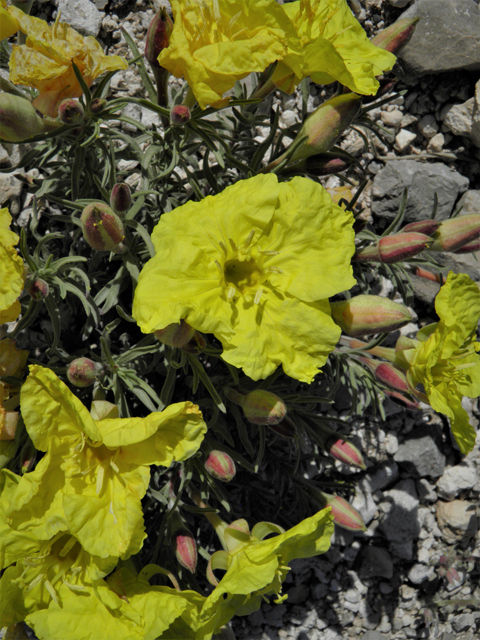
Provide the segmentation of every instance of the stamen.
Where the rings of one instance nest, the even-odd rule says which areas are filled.
[[[260,301],[264,290],[262,289],[264,288],[259,288],[257,292],[256,293],[254,300],[254,304],[258,305]]]
[[[119,473],[119,468],[112,459],[111,461],[110,459],[110,465],[115,472],[118,473]]]
[[[273,266],[271,267],[269,267],[268,270],[270,272],[276,273],[283,274],[284,272],[281,268]]]
[[[28,592],[32,589],[38,584],[42,581],[45,576],[45,573],[41,573],[30,583],[26,590]]]
[[[213,12],[215,19],[215,20],[218,24],[222,24],[222,19],[221,12],[220,12],[218,0],[213,0],[212,4]]]
[[[75,545],[76,541],[75,537],[70,537],[69,539],[62,549],[59,553],[60,558],[61,557],[65,557],[73,547]]]
[[[70,583],[64,579],[63,578],[63,583],[69,588],[74,591],[88,592],[88,589],[85,587],[81,585],[75,585],[71,583]]]
[[[223,275],[223,270],[219,262],[217,261],[219,260],[215,260],[215,263],[218,268]]]
[[[232,238],[228,238],[228,239],[230,243],[232,248],[235,252],[239,250],[238,249],[237,246],[235,242]]]
[[[53,587],[49,581],[45,579],[44,583],[45,587],[57,605],[58,605],[58,602],[57,595]]]
[[[259,253],[263,255],[270,256],[274,256],[279,255],[280,252],[278,251],[260,250],[259,249]]]
[[[236,289],[234,286],[230,286],[227,293],[227,298],[230,302],[233,299],[236,293]]]
[[[255,230],[252,230],[249,234],[243,246],[243,249],[247,249],[249,246],[255,234]]]
[[[219,241],[219,245],[226,256],[228,255],[228,251],[223,241]]]
[[[104,480],[105,472],[104,466],[100,466],[98,469],[97,473],[96,486],[96,495],[99,495],[102,489]]]
[[[109,509],[109,513],[111,513],[112,514],[114,519],[114,523],[117,524],[117,519],[113,510],[113,501],[111,501],[110,504]]]

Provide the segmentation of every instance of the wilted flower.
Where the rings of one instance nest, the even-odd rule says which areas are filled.
[[[27,430],[36,448],[46,452],[34,471],[23,476],[9,510],[12,526],[21,530],[36,529],[40,538],[49,539],[61,531],[68,531],[77,538],[86,551],[104,558],[111,556],[126,558],[140,550],[144,537],[143,516],[140,502],[149,484],[151,463],[168,467],[173,460],[185,460],[198,450],[207,429],[198,407],[189,402],[177,403],[144,418],[106,419],[95,421],[81,402],[52,371],[35,365],[30,368],[30,374],[21,391],[21,411]]]
[[[10,79],[13,83],[34,87],[39,90],[39,95],[33,102],[33,106],[46,116],[56,116],[59,102],[65,98],[75,98],[83,94],[74,72],[72,63],[76,64],[86,83],[89,87],[95,78],[106,72],[128,68],[127,62],[118,56],[108,56],[104,54],[100,45],[93,36],[82,36],[67,24],[59,22],[60,13],[55,23],[51,27],[43,20],[30,16],[13,6],[2,10],[3,17],[8,14],[10,28],[0,32],[0,38],[9,36],[18,30],[27,35],[26,44],[13,47],[10,63]]]
[[[223,360],[241,368],[253,379],[265,378],[281,363],[287,375],[309,383],[324,363],[340,337],[340,330],[330,318],[329,297],[354,285],[350,262],[354,247],[351,213],[333,204],[329,195],[320,185],[304,178],[295,178],[289,183],[278,184],[276,176],[271,174],[240,181],[215,196],[210,196],[199,202],[190,202],[162,216],[152,235],[156,253],[141,272],[134,298],[133,314],[143,332],[152,333],[182,319],[199,331],[213,333],[223,343]]]
[[[16,319],[20,313],[21,307],[17,299],[21,293],[24,285],[24,268],[23,261],[17,253],[15,246],[19,242],[19,237],[9,229],[11,218],[7,208],[2,208],[0,211],[0,262],[1,266],[0,273],[0,324],[12,321]]]
[[[468,414],[461,404],[463,395],[474,398],[480,396],[480,344],[476,339],[477,326],[480,316],[480,292],[478,286],[467,275],[450,272],[435,301],[435,309],[441,321],[420,329],[417,335],[417,342],[401,351],[397,351],[399,362],[407,369],[407,378],[412,388],[422,386],[432,408],[448,417],[454,437],[462,453],[467,453],[472,450],[475,442],[475,431],[469,422]]]

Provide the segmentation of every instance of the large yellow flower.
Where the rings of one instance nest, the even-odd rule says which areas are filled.
[[[12,321],[16,319],[20,313],[21,307],[17,299],[22,291],[24,284],[24,267],[22,259],[17,253],[15,246],[19,242],[19,237],[9,229],[11,218],[7,208],[1,208],[0,213],[0,324]]]
[[[141,272],[134,300],[133,314],[143,332],[150,333],[183,319],[196,330],[214,334],[223,344],[225,361],[243,369],[252,379],[266,378],[281,363],[287,375],[310,383],[339,340],[340,330],[331,319],[328,298],[355,285],[350,260],[354,250],[353,216],[333,203],[325,189],[311,180],[297,177],[289,183],[278,183],[275,174],[257,176],[237,183],[215,196],[210,196],[197,203],[190,202],[162,216],[152,235],[156,253]]]
[[[354,17],[350,8],[345,0],[299,0],[281,6],[297,33],[288,43],[289,52],[278,64],[274,73],[273,80],[277,87],[288,93],[292,92],[296,85],[305,77],[309,77],[318,84],[327,84],[337,81],[359,94],[375,94],[379,85],[375,77],[392,68],[395,62],[395,55],[373,45],[368,39],[362,27]]]
[[[295,39],[295,32],[289,20],[275,0],[189,0],[172,0],[174,23],[169,45],[159,56],[159,63],[177,77],[185,77],[202,109],[208,105],[221,106],[223,93],[232,88],[236,80],[244,78],[251,72],[261,72],[270,64],[287,54],[287,38]]]
[[[446,415],[449,419],[453,434],[462,453],[471,451],[475,443],[475,431],[469,422],[468,414],[461,404],[463,395],[474,398],[480,396],[480,357],[477,353],[480,349],[480,344],[476,338],[477,328],[480,317],[480,292],[478,286],[467,275],[450,272],[435,301],[435,308],[441,321],[423,328],[417,335],[418,342],[412,342],[412,347],[402,351],[399,357],[405,359],[408,370],[407,377],[413,388],[421,384],[433,409]]]
[[[25,45],[14,46],[10,62],[10,79],[13,83],[34,87],[39,90],[39,96],[33,101],[33,105],[46,116],[56,116],[59,102],[65,98],[80,97],[82,91],[74,73],[72,62],[76,64],[88,86],[102,73],[127,68],[127,62],[118,56],[108,56],[104,54],[100,45],[93,36],[84,37],[66,24],[56,21],[51,27],[43,20],[28,15],[13,6],[6,7],[6,0],[1,0],[3,7],[0,11],[0,18],[5,19],[5,25],[0,32],[0,37],[6,37],[19,30],[28,36]]]

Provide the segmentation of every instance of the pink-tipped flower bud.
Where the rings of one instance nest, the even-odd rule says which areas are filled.
[[[400,328],[412,320],[412,316],[406,307],[387,298],[373,295],[359,295],[345,301],[331,303],[331,312],[334,322],[348,335],[352,337],[359,337],[371,334],[390,332]]]
[[[423,234],[432,237],[440,226],[441,222],[433,219],[429,219],[406,224],[401,230],[402,234],[403,233],[413,232]]]
[[[89,112],[92,114],[97,115],[101,113],[105,108],[107,105],[107,100],[106,100],[102,98],[95,98],[89,103],[88,108]]]
[[[405,18],[399,20],[382,31],[371,40],[372,44],[380,48],[395,54],[408,42],[415,29],[416,24],[420,18],[417,17],[413,18]]]
[[[366,531],[367,528],[362,517],[358,511],[354,508],[343,498],[337,495],[333,495],[323,494],[327,498],[325,507],[331,507],[331,511],[335,524],[343,528],[353,531]]]
[[[2,92],[0,95],[0,140],[12,143],[22,142],[38,134],[43,133],[61,125],[52,120],[52,121],[47,120],[40,117],[30,101],[21,97]]]
[[[117,213],[121,214],[126,212],[130,209],[132,202],[131,190],[129,185],[125,182],[121,182],[114,185],[110,195],[110,205],[113,210]]]
[[[335,435],[328,439],[325,445],[325,451],[336,459],[345,464],[362,469],[366,468],[363,458],[360,452],[353,444],[346,440]]]
[[[411,389],[405,374],[401,369],[390,363],[381,362],[375,369],[375,377],[382,383],[391,389],[405,393],[410,393]]]
[[[81,217],[81,223],[84,237],[87,243],[94,249],[100,251],[114,251],[118,248],[124,237],[124,229],[122,221],[120,219],[107,204],[101,202],[97,202],[86,206],[83,211]]]
[[[48,296],[49,292],[49,286],[44,280],[40,278],[36,278],[33,282],[28,289],[28,293],[34,301],[39,301],[44,299]]]
[[[398,391],[390,390],[384,390],[383,392],[390,398],[397,403],[406,408],[414,410],[419,409],[420,405],[415,401],[405,396]]]
[[[83,121],[84,115],[84,109],[81,103],[77,100],[68,98],[60,102],[58,109],[58,118],[62,123],[70,125],[78,125]]]
[[[92,385],[97,380],[98,374],[96,363],[85,357],[75,359],[71,362],[67,370],[66,374],[69,381],[72,385],[83,388]]]
[[[22,475],[32,470],[36,461],[37,455],[37,450],[33,444],[33,443],[29,437],[27,441],[24,445],[20,453],[20,466]]]
[[[176,105],[171,109],[170,116],[171,120],[174,125],[184,125],[189,121],[191,117],[191,113],[189,107],[185,105]]]
[[[480,214],[468,214],[470,215],[459,216],[442,222],[440,226],[434,235],[434,243],[427,249],[430,251],[443,251],[454,252],[480,237]]]
[[[152,69],[157,87],[157,101],[159,105],[167,107],[168,101],[168,92],[167,87],[169,75],[169,71],[162,67],[158,62],[158,58],[162,51],[169,46],[170,37],[173,27],[173,23],[165,8],[163,6],[153,19],[147,33],[145,49],[145,57]]]
[[[214,478],[223,482],[230,482],[234,477],[236,473],[236,469],[235,464],[231,457],[226,452],[215,450],[210,452],[204,466],[207,472]]]
[[[378,242],[357,251],[352,260],[359,262],[372,262],[393,263],[413,257],[425,249],[433,242],[433,238],[421,233],[410,232],[406,233],[401,233],[381,238]]]
[[[197,331],[182,319],[179,323],[173,323],[162,329],[154,332],[155,337],[160,341],[165,344],[172,347],[181,348],[188,344]]]
[[[254,424],[270,425],[278,425],[285,417],[287,412],[287,408],[284,402],[274,393],[261,389],[254,390],[245,395],[227,387],[223,390],[227,398],[238,404],[242,407],[244,414],[248,421]]]
[[[177,531],[171,538],[172,547],[179,564],[193,574],[195,573],[197,564],[197,547],[195,539],[192,534],[188,529],[184,528]]]

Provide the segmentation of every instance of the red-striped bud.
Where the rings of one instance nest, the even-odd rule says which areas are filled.
[[[460,216],[442,222],[440,226],[434,235],[434,243],[427,249],[431,251],[445,251],[454,252],[480,237],[480,214],[471,214]]]
[[[332,436],[327,441],[325,445],[325,451],[333,457],[343,463],[363,469],[366,468],[363,458],[359,450],[350,442],[338,436]]]
[[[374,244],[357,251],[352,260],[359,262],[372,262],[393,263],[413,257],[422,251],[433,242],[432,238],[422,233],[409,232],[396,234],[384,237]]]
[[[225,386],[224,391],[227,398],[232,401],[241,406],[248,421],[254,424],[259,424],[271,426],[280,423],[285,417],[287,412],[287,408],[283,400],[273,393],[262,389],[255,390],[245,395]]]
[[[81,123],[84,117],[84,109],[82,105],[78,100],[67,98],[60,103],[58,109],[58,119],[64,124],[73,125],[77,125]]]
[[[124,237],[124,229],[122,221],[120,219],[107,204],[100,202],[96,202],[85,207],[81,216],[81,221],[83,234],[86,241],[93,249],[100,251],[114,251],[118,248]]]
[[[165,8],[163,6],[153,19],[147,33],[145,51],[145,57],[152,69],[155,79],[157,87],[157,103],[162,106],[167,106],[168,102],[168,93],[167,86],[170,73],[158,63],[158,58],[161,52],[169,46],[170,37],[173,27],[173,23]]]
[[[372,334],[395,331],[412,320],[412,316],[406,307],[387,298],[371,295],[359,295],[345,301],[331,303],[331,314],[334,321],[348,336],[357,337]]]
[[[415,29],[416,24],[420,19],[419,17],[401,19],[383,30],[373,38],[371,40],[372,44],[380,48],[395,54],[408,42]]]
[[[411,389],[406,377],[401,369],[390,363],[385,363],[381,362],[375,369],[375,377],[382,383],[394,390],[405,393],[410,393]]]
[[[353,531],[366,531],[367,528],[360,513],[354,508],[343,498],[337,495],[322,494],[326,498],[325,507],[331,507],[331,511],[335,524],[343,528]]]
[[[33,300],[39,301],[47,297],[49,293],[49,287],[47,283],[41,278],[37,278],[28,288],[28,293]]]
[[[223,482],[230,482],[234,477],[236,473],[236,469],[235,464],[231,457],[226,452],[215,450],[210,452],[204,465],[207,472],[213,477]]]
[[[399,404],[404,407],[410,409],[419,409],[420,405],[415,401],[401,394],[400,392],[391,390],[384,390],[385,395],[386,395]]]
[[[414,232],[426,235],[432,237],[437,230],[440,226],[441,222],[433,219],[429,219],[406,224],[401,230],[402,233]]]
[[[460,254],[464,254],[469,253],[476,252],[480,250],[480,237],[472,242],[470,242],[464,245],[459,249],[455,250],[455,252],[453,253]]]
[[[72,385],[82,388],[92,385],[96,380],[98,376],[97,366],[96,366],[95,362],[85,357],[81,357],[72,361],[67,370],[66,374],[69,381]]]
[[[195,573],[197,564],[197,547],[195,539],[192,534],[188,529],[184,528],[177,531],[171,538],[172,547],[179,564],[193,574]]]
[[[352,161],[339,157],[334,157],[333,154],[317,154],[293,164],[288,164],[282,171],[282,173],[294,174],[305,173],[316,176],[324,176],[342,172],[352,165]]]
[[[170,116],[172,123],[176,125],[184,125],[189,121],[191,117],[191,113],[189,107],[185,105],[176,105],[171,109]]]
[[[116,183],[113,187],[110,196],[110,205],[113,210],[118,214],[126,213],[130,209],[132,202],[131,190],[129,185],[124,182]]]

